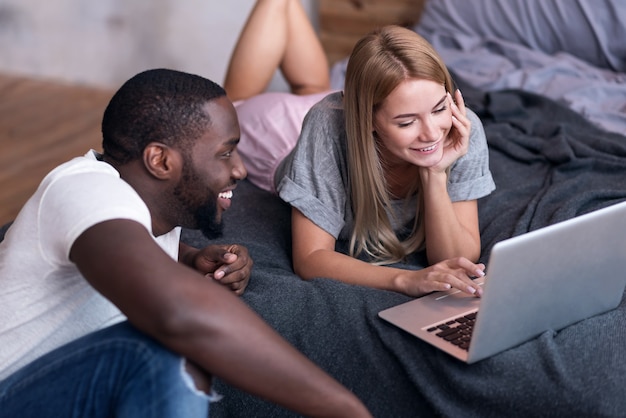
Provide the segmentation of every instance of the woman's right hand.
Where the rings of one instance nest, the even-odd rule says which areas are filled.
[[[484,276],[485,265],[481,263],[477,264],[463,257],[459,257],[445,260],[428,267],[421,270],[405,270],[398,276],[397,281],[399,291],[413,297],[418,297],[434,291],[446,291],[452,289],[457,289],[463,292],[479,297],[482,295],[482,288],[470,278]]]

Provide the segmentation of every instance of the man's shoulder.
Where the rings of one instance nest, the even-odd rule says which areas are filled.
[[[95,192],[100,188],[105,187],[106,189],[115,188],[130,188],[130,186],[120,178],[119,172],[111,165],[93,156],[89,153],[83,156],[76,157],[58,166],[48,173],[43,179],[38,188],[39,192],[47,191],[51,189],[72,189],[76,194],[80,191],[85,192],[92,190]]]
[[[100,155],[91,149],[86,155],[76,157],[58,166],[49,173],[46,177],[46,179],[54,179],[65,176],[90,173],[100,173],[119,177],[119,173],[109,164],[102,161],[97,157]]]
[[[44,178],[32,199],[33,203],[45,209],[44,213],[66,218],[66,222],[79,224],[84,221],[85,225],[115,218],[129,218],[139,220],[146,225],[150,224],[149,210],[141,197],[132,186],[121,178],[119,172],[111,165],[89,153],[84,156],[75,158],[59,166],[53,170]]]

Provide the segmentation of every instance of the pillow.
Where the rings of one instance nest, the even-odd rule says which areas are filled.
[[[626,1],[620,0],[433,0],[428,0],[419,23],[413,28],[426,37],[430,33],[459,33],[480,38],[495,38],[515,43],[550,54],[566,52],[595,66],[621,72],[626,72]]]

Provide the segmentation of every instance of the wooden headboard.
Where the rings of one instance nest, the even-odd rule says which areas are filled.
[[[354,45],[359,38],[375,28],[389,24],[396,24],[407,26],[417,23],[426,0],[318,0],[319,32],[320,38],[327,55],[330,65],[349,55]]]

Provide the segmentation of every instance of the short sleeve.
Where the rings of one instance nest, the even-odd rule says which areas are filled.
[[[305,118],[302,131],[295,148],[280,165],[277,171],[276,181],[278,194],[286,202],[303,213],[310,220],[337,239],[345,224],[346,216],[350,216],[349,205],[348,180],[346,162],[346,145],[343,112],[341,105],[341,93],[334,93],[312,107]]]
[[[76,239],[88,228],[98,223],[112,219],[130,219],[138,222],[151,232],[151,218],[148,208],[131,186],[119,178],[116,172],[112,174],[105,171],[78,171],[58,177],[48,178],[49,182],[41,199],[40,210],[37,219],[39,227],[42,250],[48,251],[44,255],[49,261],[58,265],[68,262],[71,247]],[[54,219],[50,216],[51,212],[55,214]]]

